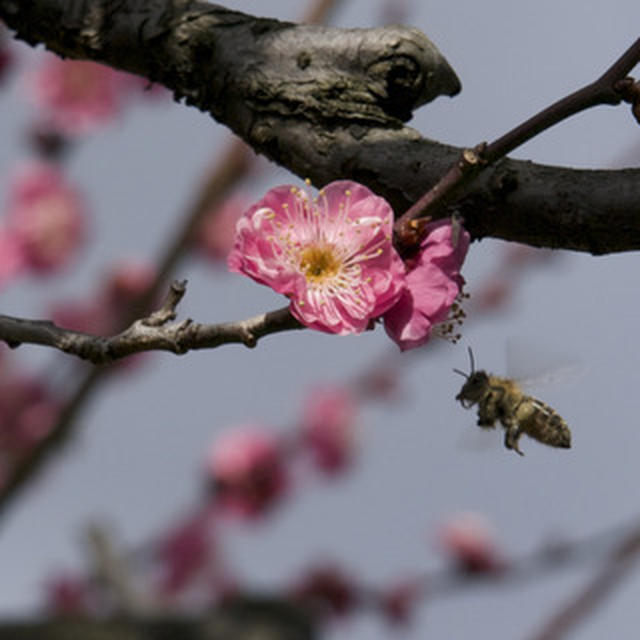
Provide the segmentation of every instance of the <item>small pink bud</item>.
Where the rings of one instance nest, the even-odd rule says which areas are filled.
[[[461,513],[449,519],[441,528],[438,536],[441,547],[456,563],[461,570],[471,573],[483,573],[496,571],[500,569],[502,564],[499,555],[494,532],[489,522],[484,516],[474,513]]]
[[[409,620],[413,609],[422,591],[418,582],[414,581],[405,581],[388,590],[382,594],[380,604],[382,612],[390,623],[395,624],[406,624]]]
[[[352,394],[344,388],[336,387],[317,388],[310,393],[304,406],[301,426],[303,442],[309,450],[318,468],[327,474],[334,474],[344,470],[351,461],[353,453],[353,440],[357,409],[355,400]]]
[[[208,475],[212,483],[219,506],[224,512],[248,517],[262,515],[282,497],[287,485],[287,478],[281,449],[276,438],[262,429],[260,425],[248,425],[227,433],[214,443],[206,465]]]

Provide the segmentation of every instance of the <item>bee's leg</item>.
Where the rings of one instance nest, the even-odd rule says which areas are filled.
[[[491,393],[481,401],[478,406],[478,414],[477,425],[484,428],[495,428],[495,402]]]
[[[519,445],[519,440],[523,432],[520,428],[518,422],[511,422],[505,425],[506,429],[505,434],[505,438],[504,443],[506,448],[516,451],[519,455],[524,456],[524,453],[520,450]]]

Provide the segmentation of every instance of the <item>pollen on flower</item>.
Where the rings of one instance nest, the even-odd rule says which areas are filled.
[[[331,247],[310,246],[302,251],[300,255],[300,266],[309,281],[314,282],[321,282],[323,279],[335,276],[339,271],[341,264],[339,260],[334,254]]]
[[[456,300],[452,305],[447,320],[439,324],[434,327],[434,334],[454,344],[455,344],[462,338],[462,334],[458,330],[463,324],[466,317],[466,314],[462,306],[462,301],[469,298],[469,294],[461,291]]]

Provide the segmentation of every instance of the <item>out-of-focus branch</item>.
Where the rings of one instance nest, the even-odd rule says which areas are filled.
[[[564,637],[568,632],[596,609],[615,589],[636,565],[640,551],[640,530],[635,529],[616,548],[600,571],[592,578],[584,588],[548,620],[539,632],[531,636],[531,640],[558,640]]]
[[[296,640],[314,640],[316,633],[312,618],[303,609],[288,602],[266,597],[248,597],[228,600],[210,613],[197,617],[160,616],[110,620],[90,619],[62,619],[38,622],[0,622],[0,640],[99,640],[167,640],[171,639],[190,640]]]
[[[153,611],[153,604],[143,591],[136,588],[124,560],[115,549],[112,540],[105,527],[94,523],[87,526],[86,539],[94,568],[96,579],[108,586],[112,595],[116,600],[114,609],[127,617],[150,615]]]
[[[186,291],[186,282],[174,282],[165,302],[161,308],[147,317],[137,320],[121,333],[111,337],[96,336],[77,331],[64,329],[48,321],[30,320],[0,315],[0,339],[15,348],[22,344],[38,344],[52,347],[97,364],[109,364],[127,356],[146,351],[167,351],[177,354],[183,354],[191,350],[215,348],[225,344],[240,343],[253,348],[261,337],[281,331],[305,328],[289,312],[287,307],[242,321],[217,324],[201,324],[188,319],[178,323],[169,324],[176,316],[176,307]]]

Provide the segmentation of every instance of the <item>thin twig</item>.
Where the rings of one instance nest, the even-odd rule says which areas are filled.
[[[625,52],[600,78],[554,103],[490,144],[482,143],[473,149],[466,149],[459,160],[449,171],[395,222],[394,228],[396,241],[401,248],[416,245],[416,219],[426,217],[436,217],[446,206],[454,201],[469,184],[482,170],[540,133],[567,118],[591,107],[604,104],[617,105],[623,100],[618,82],[624,79],[640,60],[640,37]]]
[[[95,364],[104,365],[141,352],[150,351],[166,351],[181,355],[193,350],[216,348],[224,344],[239,343],[251,348],[255,346],[259,338],[270,334],[304,327],[290,313],[288,307],[260,315],[243,321],[215,324],[196,323],[189,319],[177,323],[167,324],[176,317],[175,308],[185,290],[185,282],[175,282],[164,306],[149,316],[135,321],[125,330],[111,337],[99,336],[62,328],[49,321],[31,320],[0,315],[0,338],[14,348],[22,344],[37,344],[52,347]]]
[[[531,636],[531,640],[558,640],[566,635],[572,628],[595,610],[604,601],[629,573],[637,561],[640,553],[640,532],[637,528],[629,534],[618,546],[602,568],[587,584],[583,589],[549,619],[539,632]]]
[[[107,586],[112,594],[117,599],[116,608],[119,613],[132,617],[140,617],[154,613],[154,605],[150,598],[142,590],[137,588],[131,575],[125,559],[116,550],[107,529],[103,526],[93,523],[87,527],[86,539],[94,566],[94,576]]]

